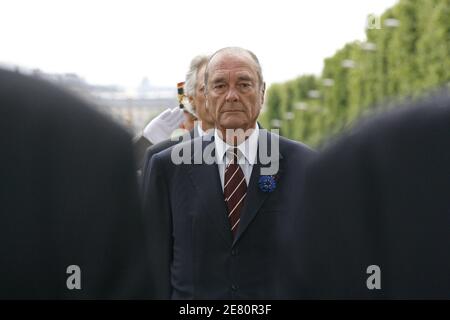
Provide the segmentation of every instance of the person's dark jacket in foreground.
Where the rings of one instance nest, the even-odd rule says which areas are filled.
[[[0,71],[0,253],[2,259],[0,266],[0,299],[23,298],[41,299],[141,298],[147,297],[151,284],[148,277],[148,255],[135,178],[131,140],[126,132],[96,112],[79,100],[45,82],[6,71]]]
[[[304,198],[306,210],[297,223],[299,252],[296,256],[297,281],[291,281],[295,288],[303,288],[292,296],[312,298],[384,298],[388,299],[421,298],[450,298],[450,257],[449,253],[450,233],[450,95],[442,94],[384,114],[359,126],[345,137],[322,153],[307,169]]]

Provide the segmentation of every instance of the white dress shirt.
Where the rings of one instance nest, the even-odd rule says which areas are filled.
[[[253,167],[256,161],[257,151],[258,147],[259,129],[257,124],[251,135],[243,142],[237,146],[238,150],[238,162],[244,174],[247,185],[249,184],[250,179]],[[228,144],[221,139],[216,128],[214,133],[215,139],[215,149],[216,163],[218,164],[218,168],[221,181],[222,191],[224,187],[224,179],[226,164],[232,160],[232,157],[228,151],[230,149],[234,149],[234,146]]]
[[[203,130],[199,124],[197,124],[195,128],[197,128],[194,130],[197,130],[198,136],[201,137],[208,135],[213,129],[210,129],[206,131]]]

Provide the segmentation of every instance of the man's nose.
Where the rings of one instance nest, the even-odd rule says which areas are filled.
[[[229,102],[235,102],[239,100],[239,96],[237,92],[235,87],[231,86],[230,86],[226,96],[226,101]]]

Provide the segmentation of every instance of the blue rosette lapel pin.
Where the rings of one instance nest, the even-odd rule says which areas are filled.
[[[274,191],[276,189],[278,177],[273,175],[261,175],[259,178],[258,184],[259,188],[262,192],[270,193]]]

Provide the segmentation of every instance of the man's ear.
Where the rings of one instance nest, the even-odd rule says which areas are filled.
[[[262,84],[261,93],[261,107],[264,103],[265,91],[266,87],[266,83],[265,82]]]

